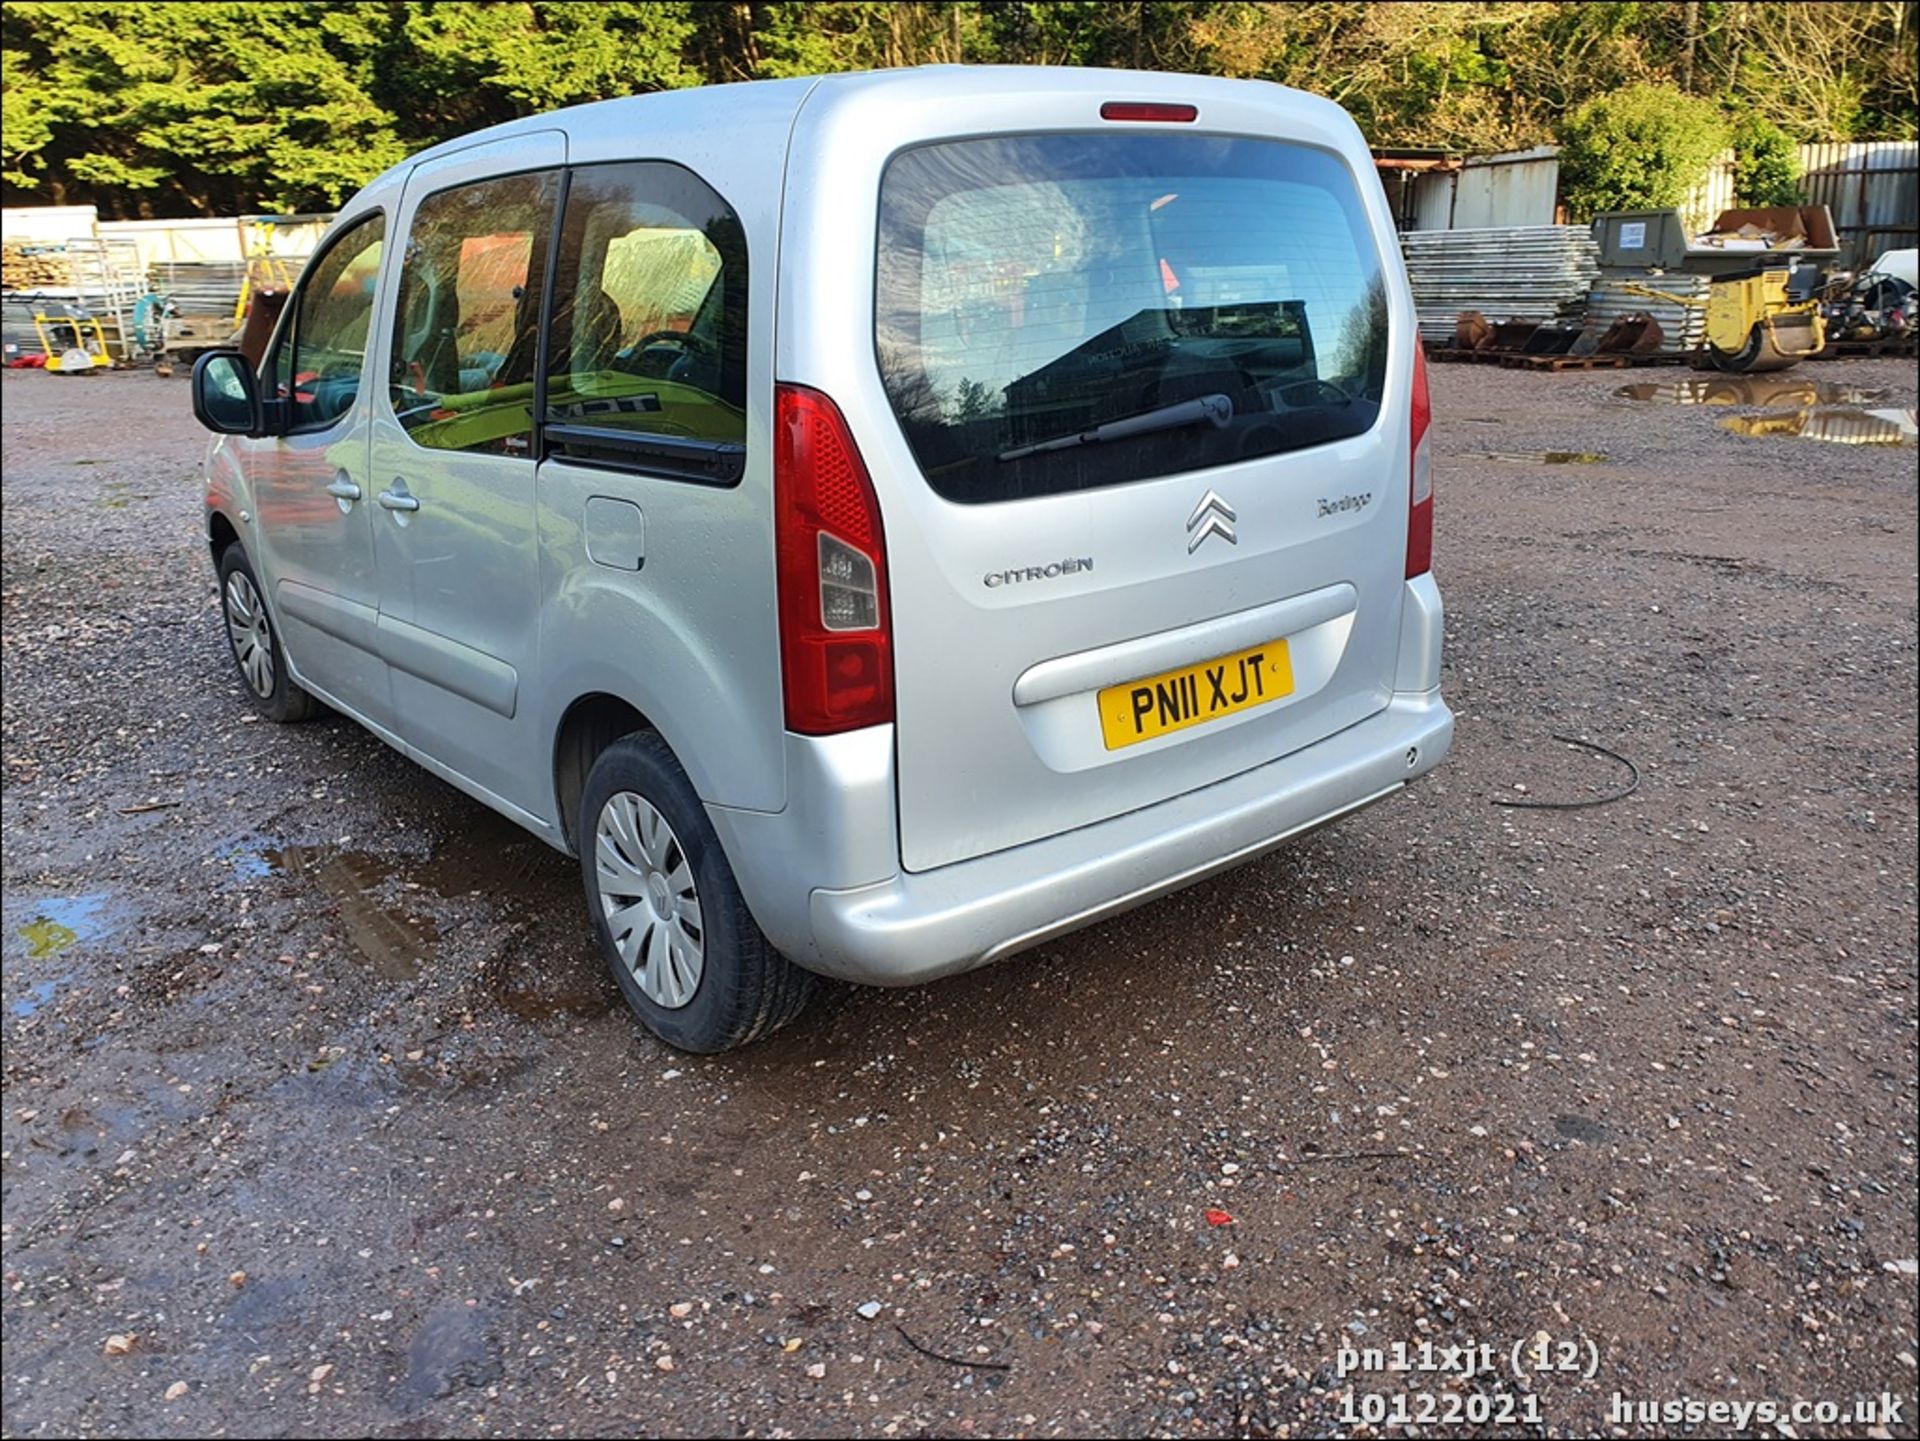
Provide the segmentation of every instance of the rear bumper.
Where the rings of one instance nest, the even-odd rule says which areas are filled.
[[[1436,690],[1395,693],[1388,707],[1356,725],[1267,765],[1150,807],[991,855],[919,873],[900,872],[865,886],[805,889],[805,904],[791,868],[782,876],[755,865],[734,841],[758,838],[737,834],[739,811],[714,816],[756,917],[780,951],[813,971],[871,985],[909,985],[981,966],[1243,863],[1294,837],[1392,794],[1442,761],[1450,746],[1454,719]]]

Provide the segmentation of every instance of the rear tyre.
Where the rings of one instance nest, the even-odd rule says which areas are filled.
[[[800,1013],[813,993],[815,978],[776,952],[751,916],[710,821],[682,768],[657,733],[641,732],[614,742],[597,758],[583,789],[576,828],[582,878],[596,939],[628,1004],[649,1030],[676,1049],[711,1054],[742,1046],[785,1025]]]
[[[256,711],[275,723],[295,723],[308,719],[318,706],[313,697],[292,680],[286,669],[284,648],[263,599],[260,586],[241,545],[236,540],[221,553],[217,566],[222,614],[230,654],[243,689]]]

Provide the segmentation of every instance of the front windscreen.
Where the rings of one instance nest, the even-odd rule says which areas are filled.
[[[1089,489],[1313,446],[1367,432],[1379,416],[1385,373],[1388,313],[1380,263],[1352,173],[1333,154],[1284,142],[1218,136],[1102,133],[996,137],[926,145],[899,154],[886,169],[881,190],[876,306],[878,360],[892,405],[928,483],[951,501],[984,502]]]

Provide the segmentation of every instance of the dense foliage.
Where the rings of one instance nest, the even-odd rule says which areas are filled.
[[[1800,185],[1800,167],[1793,140],[1774,123],[1757,115],[1747,115],[1734,125],[1732,137],[1735,175],[1735,199],[1739,205],[1759,207],[1801,204],[1806,198]]]
[[[1591,99],[1573,112],[1562,126],[1561,191],[1573,216],[1586,217],[1610,210],[1678,206],[1728,143],[1729,131],[1716,105],[1666,86],[1639,85]]]
[[[0,168],[8,201],[95,201],[108,215],[328,207],[396,159],[437,140],[533,110],[651,89],[814,72],[948,61],[1130,66],[1272,79],[1331,95],[1352,110],[1374,143],[1495,149],[1594,134],[1590,104],[1642,86],[1665,86],[1667,105],[1693,96],[1714,126],[1755,116],[1792,140],[1913,136],[1916,110],[1915,0],[1641,3],[1589,0],[1262,4],[1222,0],[1107,0],[802,3],[798,0],[617,0],[596,4],[279,0],[252,3],[6,3],[0,17],[4,85]]]

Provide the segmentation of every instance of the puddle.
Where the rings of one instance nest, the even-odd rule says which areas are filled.
[[[236,879],[245,881],[260,879],[276,873],[276,867],[267,854],[273,843],[269,842],[254,846],[244,846],[222,853],[219,858],[231,866]]]
[[[143,501],[153,499],[152,495],[134,491],[131,482],[123,481],[109,482],[105,497],[98,502],[101,508],[113,510],[126,509],[133,500]]]
[[[408,902],[409,893],[424,893],[447,901],[480,895],[525,919],[542,915],[561,902],[577,902],[570,864],[534,840],[478,833],[445,842],[427,859],[384,855],[332,845],[293,845],[257,836],[216,854],[242,883],[273,876],[301,877],[314,883],[335,905],[347,942],[381,977],[392,980],[412,980],[437,952],[438,927]],[[556,994],[551,989],[503,990],[501,998],[509,1009],[533,1019],[565,1011],[588,1012],[605,1008],[604,997],[568,990]]]
[[[1478,452],[1479,458],[1517,463],[1559,465],[1568,464],[1596,464],[1605,462],[1608,457],[1603,453],[1579,451],[1543,451],[1513,452]]]
[[[1721,427],[1740,435],[1797,438],[1851,445],[1896,446],[1913,444],[1920,432],[1915,409],[1890,409],[1866,410],[1853,407],[1818,407],[1792,413],[1729,417],[1721,422]]]
[[[324,846],[287,846],[260,853],[270,872],[311,879],[334,901],[347,940],[376,973],[388,980],[408,980],[417,976],[422,963],[431,959],[438,943],[435,926],[379,895],[395,878],[393,863],[370,854]]]
[[[10,1016],[23,1019],[33,1016],[51,1000],[61,987],[71,982],[73,978],[71,973],[60,977],[35,984],[9,1004],[7,1009]]]
[[[35,958],[42,958],[55,954],[73,944],[79,938],[74,930],[56,921],[42,917],[20,928],[19,935],[27,941],[28,956]]]
[[[464,1388],[484,1388],[498,1381],[504,1370],[498,1351],[488,1334],[492,1318],[483,1309],[449,1301],[430,1312],[407,1348],[407,1369],[392,1398],[401,1409],[412,1412]]]
[[[97,940],[110,932],[109,897],[105,892],[77,896],[45,898],[32,907],[32,918],[15,932],[26,944],[27,956],[38,959],[55,955],[77,943]]]
[[[1736,406],[1798,410],[1818,405],[1868,405],[1887,399],[1887,389],[1856,386],[1786,375],[1738,376],[1718,375],[1661,382],[1646,382],[1621,386],[1613,392],[1616,398],[1661,404]]]
[[[1586,1117],[1575,1115],[1556,1115],[1552,1118],[1555,1129],[1561,1136],[1587,1144],[1594,1145],[1602,1144],[1611,1139],[1614,1134],[1611,1129]]]

